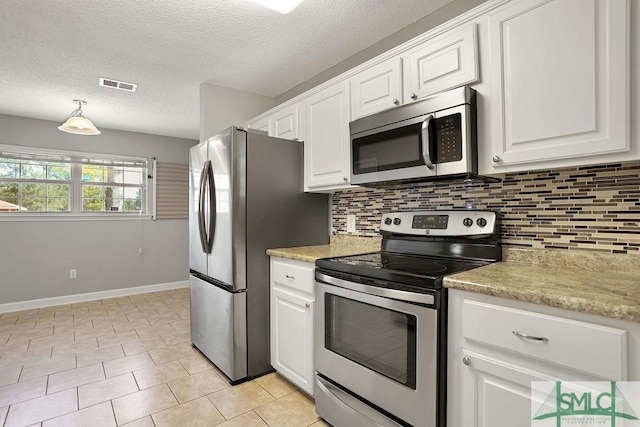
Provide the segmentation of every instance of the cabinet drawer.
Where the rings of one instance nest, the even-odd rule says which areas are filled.
[[[276,258],[271,260],[271,279],[274,286],[289,288],[299,292],[307,293],[313,296],[314,292],[313,283],[314,285],[314,264],[292,260],[285,260]]]
[[[463,307],[463,334],[466,341],[473,341],[497,347],[533,358],[563,366],[607,379],[622,380],[626,379],[627,362],[626,331],[608,327],[525,311],[465,300]]]

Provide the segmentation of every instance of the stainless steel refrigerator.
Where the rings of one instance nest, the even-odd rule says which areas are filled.
[[[269,261],[265,251],[269,248],[328,243],[328,195],[303,193],[303,146],[301,142],[269,137],[263,132],[231,127],[190,149],[190,195],[189,199],[191,342],[198,349],[235,383],[271,371],[269,325]]]

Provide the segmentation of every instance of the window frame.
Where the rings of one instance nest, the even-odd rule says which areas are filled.
[[[67,163],[71,165],[70,172],[70,181],[57,181],[57,183],[70,185],[69,200],[69,211],[7,212],[0,213],[0,221],[63,220],[113,220],[154,219],[154,206],[152,202],[153,192],[152,176],[155,162],[146,157],[72,151],[0,144],[0,159],[13,159],[38,161],[56,163]],[[87,164],[111,166],[140,167],[142,183],[139,187],[141,191],[141,211],[83,211],[82,189],[87,183],[83,181],[82,166]],[[6,179],[0,178],[2,182],[35,183],[55,183],[46,179],[26,179],[16,178]],[[102,182],[97,184],[102,186],[129,187],[139,188],[138,186],[121,183],[110,183]]]

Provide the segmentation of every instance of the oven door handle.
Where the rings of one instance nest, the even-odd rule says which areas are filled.
[[[316,382],[315,384],[322,394],[331,400],[339,407],[365,422],[357,424],[378,427],[401,427],[398,423],[373,411],[369,406],[364,404],[347,393],[316,375],[315,378]]]
[[[416,293],[362,284],[348,281],[330,276],[317,272],[316,277],[317,280],[328,284],[355,291],[387,298],[414,303],[433,305],[435,301],[434,295],[428,294]]]

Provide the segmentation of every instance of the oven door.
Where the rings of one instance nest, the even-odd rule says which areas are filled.
[[[376,406],[396,418],[414,426],[436,426],[438,398],[438,310],[427,306],[367,293],[367,288],[383,295],[388,289],[368,286],[318,274],[317,279],[333,283],[316,282],[315,364],[319,380],[323,377]],[[347,405],[353,412],[364,414],[371,411],[370,407],[359,410],[340,397],[340,392],[329,398],[316,396],[318,414],[331,423],[332,412],[346,414],[339,407]],[[333,408],[324,408],[318,402],[342,401]],[[434,303],[434,295],[416,294],[427,302]],[[331,393],[331,387],[317,387],[316,392]],[[412,296],[409,292],[391,291],[398,292]]]

